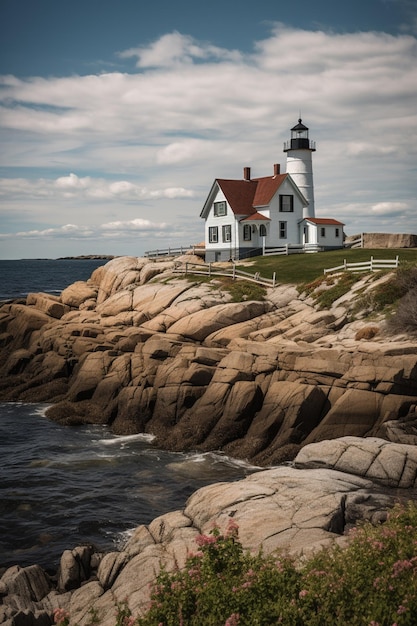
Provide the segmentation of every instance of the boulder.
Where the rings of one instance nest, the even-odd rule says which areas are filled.
[[[65,550],[61,557],[58,576],[57,588],[61,592],[77,589],[84,581],[88,580],[90,573],[90,561],[93,550],[91,546],[82,546],[69,550]]]
[[[52,587],[52,583],[50,579],[44,571],[39,565],[32,565],[27,567],[14,566],[6,570],[1,578],[1,582],[5,589],[7,595],[14,594],[22,598],[37,602],[43,599],[50,591]]]
[[[59,301],[58,297],[49,294],[31,293],[27,295],[26,304],[46,313],[48,315],[56,319],[60,319],[63,315],[69,311],[69,307]]]
[[[247,320],[265,313],[268,307],[267,303],[261,302],[250,302],[246,303],[231,303],[214,306],[206,310],[196,312],[183,319],[176,322],[169,329],[171,333],[199,342],[203,342],[205,338],[221,328]]]
[[[407,489],[417,487],[417,447],[413,445],[406,445],[388,442],[382,439],[370,437],[366,438],[348,436],[333,440],[323,441],[305,446],[300,451],[294,461],[295,467],[304,469],[322,467],[338,470],[348,474],[362,476],[379,482],[385,485]]]

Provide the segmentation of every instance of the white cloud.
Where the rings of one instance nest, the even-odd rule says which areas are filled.
[[[150,221],[145,219],[138,218],[130,221],[119,221],[107,223],[102,225],[101,228],[107,230],[118,230],[122,229],[127,230],[143,230],[164,229],[168,227],[166,223],[155,224]]]
[[[371,211],[378,215],[388,215],[393,216],[404,215],[406,212],[411,210],[412,208],[408,203],[402,202],[380,202],[371,207]]]
[[[190,36],[175,31],[161,37],[156,41],[148,45],[130,49],[119,53],[119,58],[137,58],[136,66],[139,68],[148,68],[159,67],[171,68],[180,65],[193,63],[193,61],[200,61],[210,59],[219,59],[223,61],[227,59],[234,61],[240,60],[242,56],[238,51],[231,51],[208,44],[203,44],[195,40]]]
[[[48,197],[57,199],[64,198],[86,198],[102,200],[112,200],[116,198],[132,201],[160,198],[174,198],[191,197],[195,194],[191,189],[187,189],[180,187],[170,187],[159,189],[151,189],[139,186],[125,180],[112,182],[104,179],[96,179],[89,176],[81,177],[71,172],[69,175],[60,177],[53,181],[44,178],[33,181],[20,178],[10,179],[0,179],[0,196],[7,197],[11,195],[23,197]]]
[[[417,39],[409,34],[394,36],[376,32],[340,34],[296,29],[277,24],[268,38],[255,44],[252,55],[222,49],[177,32],[166,34],[154,42],[119,53],[122,59],[136,59],[139,70],[135,73],[112,72],[99,75],[19,79],[10,75],[0,79],[1,132],[3,177],[0,183],[2,231],[11,233],[53,230],[62,235],[61,224],[71,222],[92,230],[99,237],[116,231],[95,225],[120,223],[121,232],[132,232],[135,219],[170,225],[167,229],[154,229],[146,245],[152,247],[152,237],[185,238],[185,243],[202,240],[203,223],[198,216],[214,177],[241,178],[243,166],[251,165],[253,177],[267,175],[277,161],[286,167],[282,146],[300,112],[310,130],[310,137],[318,143],[313,157],[317,216],[331,216],[346,222],[346,230],[406,230],[417,232],[416,189],[417,133]]]

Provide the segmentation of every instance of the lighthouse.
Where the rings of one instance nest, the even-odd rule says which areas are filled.
[[[313,176],[312,161],[312,153],[316,150],[314,142],[309,140],[309,129],[302,122],[301,117],[295,126],[291,130],[291,140],[284,142],[284,150],[287,154],[286,171],[292,178],[308,202],[308,206],[304,208],[304,212],[303,217],[315,217]]]

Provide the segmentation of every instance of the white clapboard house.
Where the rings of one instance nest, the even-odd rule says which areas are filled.
[[[298,124],[291,129],[291,139],[283,145],[287,156],[286,173],[281,174],[279,165],[275,163],[271,175],[259,178],[251,178],[251,171],[249,167],[244,167],[242,179],[215,179],[201,213],[201,217],[205,220],[205,246],[207,262],[235,260],[261,254],[266,251],[287,245],[302,245],[308,250],[341,248],[343,244],[343,224],[335,219],[315,217],[312,163],[312,153],[316,150],[314,142],[309,140],[307,128],[299,118]]]

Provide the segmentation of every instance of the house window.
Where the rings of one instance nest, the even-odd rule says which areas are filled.
[[[266,227],[263,223],[262,225],[261,223],[259,233],[261,237],[266,237]]]
[[[225,200],[220,202],[215,202],[214,205],[214,216],[217,217],[225,216],[227,212],[226,208],[226,204]]]
[[[325,237],[326,236],[325,232],[325,228],[323,227],[321,227],[320,232],[321,237]]]
[[[218,227],[209,227],[209,242],[212,243],[218,243]]]
[[[339,236],[339,228],[336,228],[335,231],[335,237],[338,238]]]
[[[282,212],[293,212],[293,196],[291,195],[280,195],[279,198],[279,211]]]
[[[222,227],[222,240],[224,243],[227,242],[231,242],[231,225],[225,225],[223,226]]]
[[[286,239],[287,237],[287,222],[285,221],[280,221],[279,224],[279,237],[282,239]]]
[[[244,241],[250,241],[251,239],[251,227],[249,224],[245,224],[243,228],[243,237]]]

